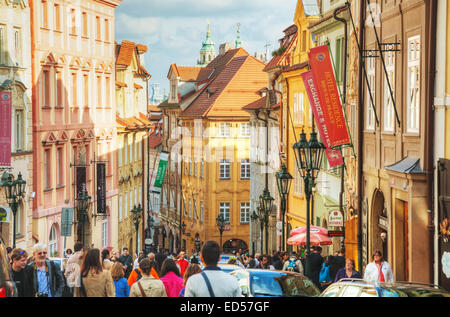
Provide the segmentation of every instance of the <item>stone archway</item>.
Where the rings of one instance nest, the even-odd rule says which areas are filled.
[[[369,220],[370,218],[369,225],[369,247],[369,262],[371,261],[373,252],[379,250],[383,253],[383,257],[387,260],[388,251],[386,246],[388,245],[387,241],[388,221],[384,195],[381,190],[375,189],[372,199],[372,203],[370,211]],[[383,242],[382,236],[387,237]]]

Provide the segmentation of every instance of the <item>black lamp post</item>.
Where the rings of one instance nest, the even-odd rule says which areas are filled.
[[[136,254],[138,254],[139,250],[138,236],[139,232],[139,226],[142,215],[142,212],[143,210],[140,203],[137,208],[135,204],[134,207],[131,211],[133,218],[133,222],[135,226],[136,234]]]
[[[85,242],[85,236],[84,229],[85,223],[87,220],[87,212],[89,208],[91,199],[91,196],[89,196],[87,191],[84,187],[83,189],[78,195],[76,199],[77,201],[78,219],[78,223],[82,224],[81,225],[82,235],[82,243],[84,246]]]
[[[276,178],[279,192],[281,200],[282,224],[282,250],[285,251],[285,219],[286,207],[287,197],[289,193],[291,184],[293,177],[289,173],[286,168],[285,164],[282,164],[281,170],[276,173]]]
[[[222,236],[224,229],[225,224],[225,220],[223,216],[224,215],[219,214],[219,215],[216,219],[216,223],[219,229],[220,235],[220,249],[222,249]]]
[[[26,185],[26,181],[22,179],[21,173],[18,174],[17,180],[13,180],[13,175],[5,172],[2,177],[1,182],[2,180],[1,186],[5,187],[5,193],[6,199],[12,211],[13,215],[13,248],[16,248],[16,230],[17,212],[19,204],[19,200],[25,195]]]
[[[274,199],[270,194],[269,190],[266,187],[263,192],[263,194],[261,194],[259,198],[260,202],[260,210],[264,224],[265,228],[266,241],[265,246],[266,244],[266,253],[268,253],[268,230],[269,216],[272,210],[273,203]]]
[[[253,210],[252,214],[250,216],[251,222],[255,224],[258,222],[259,217],[257,213]],[[255,253],[255,242],[253,238],[254,234],[252,233],[251,237],[252,243],[252,253]],[[254,226],[253,227],[254,229]]]
[[[293,145],[294,152],[296,156],[299,171],[301,176],[304,180],[305,194],[307,202],[306,229],[306,265],[305,272],[307,276],[309,275],[310,263],[309,265],[310,245],[310,200],[314,184],[319,172],[325,147],[322,143],[318,141],[316,132],[311,132],[309,143],[306,139],[306,134],[302,131],[299,142]]]

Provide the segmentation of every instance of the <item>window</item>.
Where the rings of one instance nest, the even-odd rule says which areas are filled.
[[[138,205],[138,201],[137,188],[135,188],[134,191],[134,204],[133,209],[135,205],[137,207]]]
[[[110,84],[111,82],[109,77],[106,77],[105,80],[105,96],[106,100],[105,107],[110,108],[111,108],[110,101]]]
[[[133,201],[132,197],[133,193],[132,190],[130,190],[129,195],[129,207],[127,212],[126,210],[126,216],[125,214],[126,218],[128,216],[128,212],[132,212],[131,211],[133,208]]]
[[[124,197],[124,218],[128,217],[127,216],[128,204],[128,195],[126,192],[124,195],[125,199]],[[131,201],[131,196],[130,199]]]
[[[187,211],[186,201],[184,197],[183,199],[183,216],[186,217]]]
[[[87,107],[89,106],[89,76],[88,74],[84,74],[83,76],[84,84],[84,106]]]
[[[57,31],[61,31],[61,20],[60,5],[58,4],[54,4],[54,18],[55,16],[54,25],[54,29]]]
[[[294,96],[294,122],[297,124],[304,124],[304,94],[302,93],[295,93]]]
[[[248,159],[243,159],[245,160],[241,160],[241,179],[250,179],[250,163]]]
[[[124,142],[123,146],[124,154],[124,163],[127,164],[128,160],[128,155],[127,151],[128,145],[128,136],[126,136],[128,135],[124,136]]]
[[[104,23],[105,31],[105,42],[109,42],[110,41],[109,34],[109,20],[107,19],[105,19],[105,25]]]
[[[194,220],[198,219],[197,210],[197,206],[195,198],[193,201],[193,218]]]
[[[17,66],[21,64],[21,30],[18,28],[14,28],[14,55],[15,61]]]
[[[188,200],[188,219],[191,219],[192,213],[192,206],[191,202],[192,204],[190,197]]]
[[[388,83],[385,76],[384,79],[384,130],[389,132],[394,131],[394,109]],[[387,74],[388,76],[393,95],[395,96],[395,52],[386,52],[385,61]]]
[[[42,98],[43,106],[46,107],[50,107],[50,80],[49,75],[50,77],[50,72],[48,69],[44,69],[43,71],[42,86]]]
[[[88,19],[87,14],[88,13],[84,12],[82,14],[82,35],[85,37],[89,36],[88,35]]]
[[[132,157],[133,157],[132,145],[131,141],[132,143],[132,138],[130,135],[130,142],[128,144],[128,149],[129,159],[129,163],[132,163],[133,161]]]
[[[143,208],[142,203],[142,187],[139,187],[138,193],[139,191],[138,200],[138,204],[140,204]]]
[[[367,58],[367,74],[368,78],[369,86],[366,87],[366,129],[369,130],[375,130],[375,115],[371,100],[369,94],[371,94],[374,101],[376,100],[375,97],[375,58]]]
[[[62,77],[62,73],[61,71],[57,71],[56,74],[56,102],[57,102],[56,106],[59,107],[63,107],[63,86]]]
[[[119,221],[123,220],[122,219],[123,211],[122,196],[119,196]]]
[[[230,179],[230,161],[226,159],[222,159],[220,162],[220,179]]]
[[[137,135],[134,135],[133,138],[133,143],[134,157],[134,161],[137,161]]]
[[[307,34],[306,30],[303,30],[302,33],[302,50],[303,52],[306,51],[307,47]]]
[[[98,16],[96,16],[96,40],[100,41],[101,39],[101,26],[100,17]]]
[[[230,135],[230,130],[231,126],[230,123],[219,123],[219,132],[218,136],[221,137],[229,137]]]
[[[220,203],[219,214],[220,215],[225,219],[225,223],[228,224],[230,224],[230,203],[226,202],[222,202],[224,203]]]
[[[6,51],[5,48],[5,27],[4,25],[0,25],[0,64],[4,64],[4,52]]]
[[[60,186],[64,185],[64,171],[63,167],[65,166],[64,162],[64,158],[63,153],[64,155],[63,149],[64,148],[60,147],[58,148],[57,149],[57,154],[56,158],[57,160],[56,164],[57,180],[57,185]]]
[[[345,59],[344,52],[344,47],[345,43],[344,41],[344,37],[343,37],[336,39],[336,82],[339,84],[337,85],[342,84],[344,75],[344,57]]]
[[[97,95],[98,99],[97,102],[98,107],[101,107],[102,103],[102,96],[104,92],[103,91],[101,76],[97,76]]]
[[[45,149],[44,152],[44,184],[46,189],[50,189],[51,187],[51,150],[49,149]]]
[[[77,75],[76,73],[72,73],[72,106],[76,107],[77,105],[78,107],[77,100],[77,95],[78,91],[77,86]]]
[[[243,224],[248,224],[250,221],[250,204],[249,202],[245,202],[240,204],[240,223]]]
[[[420,60],[421,56],[420,45],[420,36],[415,36],[408,39],[408,59],[407,82],[407,132],[419,133],[420,104]]]
[[[202,200],[200,203],[200,223],[203,223],[203,218],[204,208],[204,204]]]
[[[195,162],[193,162],[194,168],[194,177],[197,177],[197,163]]]
[[[50,232],[48,247],[48,248],[49,257],[54,257],[58,256],[57,243],[57,231],[55,225],[52,225]]]
[[[46,0],[43,0],[41,4],[42,4],[42,27],[44,28],[48,28],[48,4]]]
[[[102,221],[102,248],[106,248],[108,245],[107,241],[108,233],[108,222],[107,218],[104,218]]]
[[[203,159],[200,163],[200,177],[203,178],[204,176],[204,163]]]
[[[299,168],[294,168],[295,172],[293,173],[295,174],[293,182],[294,182],[294,194],[301,196],[303,194],[303,190],[302,186],[303,178],[302,178],[298,169]]]
[[[241,123],[240,126],[240,133],[242,137],[250,137],[250,124],[248,123]]]
[[[71,9],[70,18],[71,16],[71,33],[72,35],[76,35],[77,34],[76,31],[76,13],[75,9]]]
[[[15,148],[16,152],[23,150],[24,150],[23,143],[24,145],[24,120],[23,115],[24,117],[24,111],[22,110],[16,110],[15,113],[15,134],[14,139],[15,137]]]

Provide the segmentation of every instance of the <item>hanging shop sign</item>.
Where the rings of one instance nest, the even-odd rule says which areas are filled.
[[[331,169],[332,168],[343,164],[343,159],[342,155],[340,151],[331,149],[329,144],[331,142],[327,127],[323,108],[320,102],[319,95],[315,81],[313,72],[309,71],[302,74],[302,78],[307,92],[310,103],[319,132],[322,141],[326,147],[325,152]]]
[[[161,152],[157,174],[153,187],[155,188],[153,189],[161,189],[164,182],[164,180],[167,168],[169,152]]]
[[[0,222],[10,223],[10,216],[11,212],[10,207],[6,206],[0,206]]]
[[[383,230],[388,230],[389,224],[388,226],[389,222],[388,224],[388,218],[385,217],[380,215],[379,218],[378,224],[380,228],[385,229]]]
[[[12,101],[11,92],[1,92],[0,95],[0,166],[11,166],[11,117]]]
[[[320,104],[322,107],[324,124],[325,122],[326,131],[324,131],[328,136],[329,141],[328,145],[333,148],[340,145],[349,144],[350,140],[348,133],[346,124],[336,82],[334,75],[329,52],[327,44],[311,49],[308,55],[309,57],[309,61],[317,88]]]
[[[61,236],[67,237],[72,235],[73,214],[73,209],[74,208],[62,208],[61,225]]]
[[[328,225],[331,226],[340,227],[344,225],[343,216],[341,212],[337,210],[335,210],[330,212],[328,220]]]
[[[97,163],[97,212],[98,214],[102,214],[106,213],[106,192],[105,163]]]

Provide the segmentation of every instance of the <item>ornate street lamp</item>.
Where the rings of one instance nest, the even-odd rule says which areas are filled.
[[[282,164],[281,170],[276,173],[276,178],[279,192],[281,200],[282,224],[282,250],[285,251],[285,221],[286,205],[287,197],[289,193],[291,184],[293,178],[291,174],[287,170],[285,164]]]
[[[252,214],[250,216],[251,222],[255,224],[258,222],[259,217],[257,213],[253,210]],[[255,253],[255,242],[253,238],[254,234],[252,232],[251,236],[252,244],[252,253]],[[252,228],[255,228],[253,225]]]
[[[268,253],[268,230],[269,216],[272,210],[274,198],[272,197],[271,196],[269,191],[266,187],[263,192],[264,193],[260,195],[259,200],[260,206],[259,204],[263,217],[263,221],[265,226],[266,244],[266,253]]]
[[[85,236],[84,229],[85,223],[87,220],[87,212],[90,206],[91,196],[89,196],[87,191],[84,187],[83,189],[78,195],[76,199],[77,203],[78,219],[78,223],[82,224],[81,225],[82,233],[82,243],[84,246],[85,242]]]
[[[185,225],[184,220],[182,224],[181,223],[181,228],[182,234],[185,234],[186,224]]]
[[[220,249],[222,249],[222,236],[224,229],[225,224],[225,220],[223,216],[224,215],[219,214],[219,215],[216,219],[216,223],[219,229],[220,235]]]
[[[18,174],[17,180],[13,180],[13,175],[5,172],[1,179],[1,184],[5,189],[5,193],[6,199],[13,213],[13,248],[16,248],[16,230],[17,212],[19,204],[19,200],[25,196],[26,185],[26,181],[22,179],[21,173]]]
[[[298,168],[300,174],[304,180],[305,194],[307,203],[306,226],[306,265],[305,272],[308,277],[310,266],[309,262],[310,248],[310,200],[314,184],[319,172],[325,147],[322,143],[318,141],[316,132],[311,132],[309,143],[306,139],[306,134],[302,131],[299,142],[294,144],[293,148],[296,156]]]
[[[133,218],[133,222],[135,226],[136,234],[136,254],[138,254],[139,250],[138,236],[139,234],[139,227],[140,221],[142,217],[142,213],[143,209],[142,208],[140,203],[137,208],[135,204],[134,207],[131,211]]]

